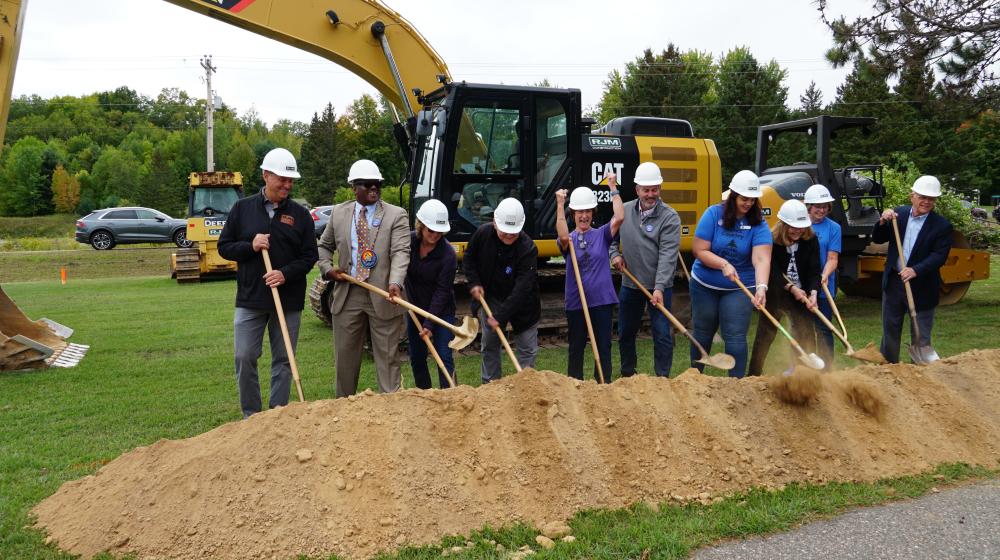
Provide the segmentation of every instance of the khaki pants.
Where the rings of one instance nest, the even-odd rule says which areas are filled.
[[[345,303],[340,313],[333,316],[333,330],[336,374],[335,389],[337,398],[353,395],[357,390],[366,333],[370,333],[378,386],[381,392],[390,393],[399,390],[401,385],[400,360],[398,348],[405,329],[404,315],[388,319],[376,318],[368,290],[352,285],[349,289]]]

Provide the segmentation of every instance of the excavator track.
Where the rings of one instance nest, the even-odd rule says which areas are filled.
[[[200,282],[200,251],[195,243],[195,246],[187,248],[179,248],[176,252],[176,265],[175,272],[177,283],[195,283]]]

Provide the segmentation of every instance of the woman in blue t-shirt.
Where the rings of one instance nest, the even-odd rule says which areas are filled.
[[[836,297],[836,274],[839,264],[839,255],[842,250],[841,225],[827,217],[832,210],[833,197],[825,186],[817,184],[807,189],[803,200],[808,209],[813,229],[819,241],[820,251],[821,283],[827,286],[832,297]],[[814,316],[815,325],[818,335],[818,353],[826,365],[824,369],[831,370],[834,358],[834,333],[821,321]],[[827,319],[832,319],[832,307],[823,290],[819,290],[818,307]]]
[[[734,176],[729,186],[729,196],[723,203],[710,207],[699,221],[693,242],[693,252],[696,259],[691,272],[690,294],[693,319],[693,335],[709,353],[715,332],[719,331],[725,343],[725,352],[735,357],[735,366],[729,372],[730,376],[739,378],[745,376],[748,353],[747,336],[753,308],[765,306],[772,242],[770,231],[763,217],[759,200],[761,190],[758,178],[752,171],[743,170]],[[745,285],[757,291],[752,302],[734,282],[737,277]],[[692,344],[691,353],[692,366],[702,370],[704,366],[695,362],[702,355]]]

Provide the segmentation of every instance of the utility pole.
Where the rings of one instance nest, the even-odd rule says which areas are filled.
[[[207,166],[207,172],[214,172],[214,96],[212,88],[212,75],[216,72],[216,68],[212,66],[212,60],[211,55],[207,55],[201,59],[201,66],[206,72],[207,95],[206,100],[206,126]]]

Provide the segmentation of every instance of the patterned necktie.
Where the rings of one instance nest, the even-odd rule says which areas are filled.
[[[366,251],[371,249],[369,239],[369,230],[367,218],[367,208],[362,206],[359,216],[356,222],[356,232],[358,242],[356,268],[356,278],[362,281],[366,281],[370,274],[370,269],[362,265],[363,255]]]

